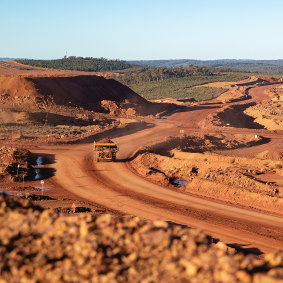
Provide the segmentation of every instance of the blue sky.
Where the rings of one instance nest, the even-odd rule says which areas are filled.
[[[212,1],[200,0],[94,0],[0,0],[0,57],[15,57],[51,59],[56,58],[62,58],[67,52],[68,56],[79,56],[102,57],[113,59],[133,60],[166,59],[220,59],[224,58],[247,59],[283,59],[283,1],[279,0],[216,0]]]

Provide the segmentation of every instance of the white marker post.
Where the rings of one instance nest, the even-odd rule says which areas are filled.
[[[18,162],[17,169],[17,178],[18,180],[18,176],[20,165]]]
[[[76,206],[74,202],[72,205],[72,212],[75,213],[76,211]]]
[[[43,190],[44,180],[41,180],[41,192],[43,195]]]

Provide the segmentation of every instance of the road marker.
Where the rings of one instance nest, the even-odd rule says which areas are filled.
[[[74,214],[76,210],[76,206],[74,202],[72,205],[72,211]]]
[[[40,184],[41,182],[41,192],[43,195],[43,190],[44,180],[41,180]]]
[[[18,179],[19,167],[20,169],[20,164],[18,162],[17,167],[17,177]]]

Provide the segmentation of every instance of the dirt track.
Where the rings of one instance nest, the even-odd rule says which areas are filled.
[[[81,197],[111,209],[150,219],[161,219],[200,228],[214,237],[219,238],[227,243],[233,243],[258,252],[269,252],[283,247],[283,218],[222,204],[176,192],[151,183],[132,173],[126,162],[108,163],[100,163],[94,164],[92,158],[92,144],[76,145],[44,148],[36,152],[55,154],[56,163],[51,165],[56,171],[53,181],[61,187]],[[170,135],[178,135],[181,129],[188,131],[209,131],[213,133],[213,129],[206,128],[202,121],[208,114],[215,112],[216,108],[221,106],[212,104],[195,110],[191,109],[185,112],[177,112],[163,120],[149,121],[156,126],[131,134],[122,136],[115,139],[120,147],[118,158],[122,160],[129,158],[139,147],[157,142]],[[270,143],[248,149],[248,155],[255,155],[266,147],[272,148],[274,135],[271,131],[257,130],[244,130],[232,128],[219,128],[218,131],[222,129],[226,132],[237,133],[253,132],[271,138]],[[249,90],[251,98],[243,102],[260,101],[267,98],[264,90],[273,86],[265,86]],[[233,155],[245,154],[245,150],[238,149],[233,151]],[[277,134],[276,139],[282,143],[282,134]]]

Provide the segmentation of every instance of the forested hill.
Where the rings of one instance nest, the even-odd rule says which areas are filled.
[[[156,67],[177,67],[182,66],[186,67],[190,65],[211,67],[222,68],[230,68],[237,69],[242,71],[255,72],[265,72],[278,73],[283,74],[283,60],[255,60],[233,59],[211,60],[201,60],[181,59],[176,60],[149,60],[131,61],[127,61],[127,63],[138,65],[142,65]]]
[[[124,61],[118,60],[110,60],[103,58],[99,58],[85,57],[87,58],[79,57],[72,56],[70,57],[66,57],[62,59],[48,60],[35,60],[31,59],[17,60],[17,62],[27,65],[45,68],[61,69],[70,70],[86,71],[91,72],[111,71],[122,70],[127,69],[133,67],[133,65]]]
[[[171,68],[192,66],[220,68],[226,68],[248,72],[272,73],[283,74],[283,60],[247,60],[241,59],[205,60],[177,59],[179,60],[141,60],[133,61],[109,60],[104,58],[80,57],[70,56],[72,57],[66,57],[62,59],[46,60],[18,59],[17,62],[28,65],[38,67],[59,69],[74,70],[94,72],[113,71],[135,68],[138,66],[163,67]]]

